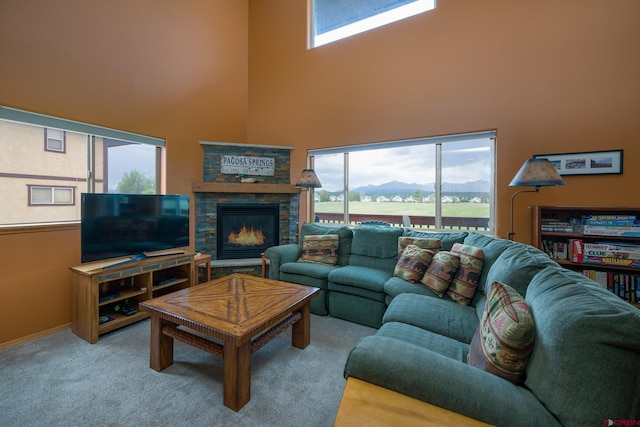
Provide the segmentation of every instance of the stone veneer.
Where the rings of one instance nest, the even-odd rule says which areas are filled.
[[[217,260],[217,207],[218,203],[251,204],[279,204],[280,216],[279,223],[280,245],[294,242],[296,238],[298,222],[299,195],[287,193],[280,194],[264,193],[230,193],[196,192],[195,197],[195,215],[196,251],[211,254],[213,260]],[[251,176],[260,180],[261,184],[290,184],[290,152],[293,147],[271,146],[247,144],[200,142],[204,150],[203,175],[204,182],[211,183],[240,183],[240,178],[235,174],[221,174],[221,160],[223,155],[230,155],[256,157],[266,157],[275,159],[275,168],[273,176]]]

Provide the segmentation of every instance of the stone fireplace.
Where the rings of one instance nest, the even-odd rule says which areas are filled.
[[[261,252],[269,246],[297,242],[299,196],[300,190],[290,184],[290,152],[294,147],[208,142],[201,142],[204,151],[203,174],[203,182],[194,182],[192,188],[195,195],[195,217],[196,251],[212,255],[212,266],[225,266],[242,262],[259,265]],[[247,230],[254,221],[259,219],[254,212],[269,210],[270,219],[266,220],[266,213],[261,220],[267,221],[260,226],[262,233],[266,239],[265,243],[245,245]],[[231,214],[225,211],[225,206],[235,209]],[[233,158],[236,163],[229,166],[228,158]],[[267,163],[269,167],[260,169],[260,165]],[[241,230],[243,220],[245,224],[245,231]],[[223,220],[226,214],[228,221]]]

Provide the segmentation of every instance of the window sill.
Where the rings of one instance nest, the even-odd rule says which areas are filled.
[[[39,232],[61,231],[66,230],[78,230],[80,227],[80,221],[76,221],[72,222],[50,223],[26,224],[4,225],[0,225],[0,235],[11,234],[19,234]]]

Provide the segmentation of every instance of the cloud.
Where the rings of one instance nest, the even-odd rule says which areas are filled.
[[[436,147],[433,143],[406,147],[396,147],[349,152],[349,187],[353,188],[369,185],[378,185],[394,181],[422,184],[436,182],[435,167]],[[448,143],[442,145],[442,179],[447,182],[460,183],[482,179],[490,181],[491,167],[490,151],[488,140]],[[315,169],[325,190],[333,192],[342,190],[344,169],[343,162],[344,154],[332,154],[328,155],[315,155]]]

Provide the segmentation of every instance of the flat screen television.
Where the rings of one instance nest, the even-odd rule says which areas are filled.
[[[179,253],[189,245],[189,197],[185,195],[159,195],[83,193],[81,197],[81,253],[82,263],[120,257],[140,255],[150,256],[168,253]]]

